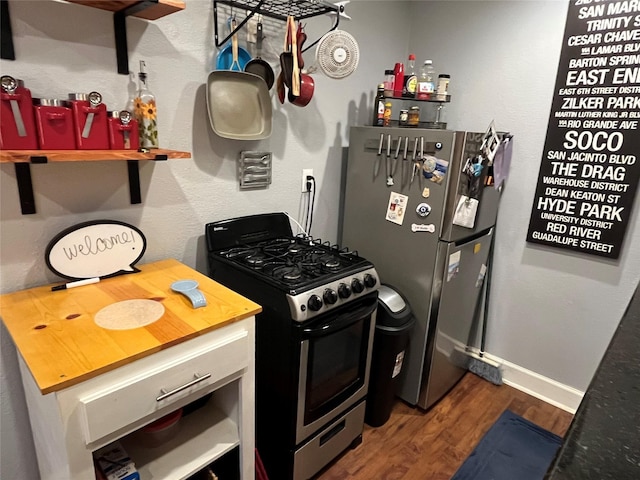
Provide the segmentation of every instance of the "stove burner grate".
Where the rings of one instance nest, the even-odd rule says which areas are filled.
[[[278,238],[248,245],[238,246],[219,252],[220,255],[230,260],[247,266],[258,274],[268,276],[278,282],[291,286],[305,283],[345,271],[362,261],[356,252],[343,249],[331,244],[308,236],[299,235],[293,238]]]

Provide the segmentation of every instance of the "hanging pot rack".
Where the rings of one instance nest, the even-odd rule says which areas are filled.
[[[344,11],[344,4],[333,4],[323,0],[213,0],[213,7],[215,42],[216,48],[226,44],[233,35],[237,32],[256,14],[280,20],[285,22],[288,16],[293,16],[297,21],[325,14],[335,13],[335,22],[329,31],[333,31],[338,27],[340,16]],[[218,28],[218,3],[246,12],[246,17],[224,38],[220,40]],[[317,39],[301,51],[304,52],[316,45],[321,39]]]

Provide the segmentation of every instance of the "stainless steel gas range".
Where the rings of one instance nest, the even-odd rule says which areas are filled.
[[[209,276],[261,305],[264,311],[256,317],[256,444],[271,480],[307,480],[315,475],[349,446],[356,446],[361,442],[377,303],[378,278],[374,266],[354,252],[302,235],[294,236],[287,215],[282,212],[237,218],[206,224]]]

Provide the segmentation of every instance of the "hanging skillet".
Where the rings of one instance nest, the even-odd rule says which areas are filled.
[[[288,98],[291,103],[297,106],[302,107],[306,106],[311,101],[315,88],[315,83],[311,75],[301,72],[299,73],[300,85],[300,92],[298,96],[294,96],[291,90],[289,92]],[[304,62],[302,54],[303,45],[307,37],[305,33],[301,22],[299,22],[296,34],[297,44],[297,51],[298,65],[301,70],[304,66]]]
[[[263,26],[261,20],[257,24],[257,31],[256,50],[257,56],[246,64],[244,68],[244,72],[252,73],[261,77],[262,77],[267,85],[268,89],[271,89],[274,83],[275,78],[273,69],[268,62],[261,58],[263,37]]]
[[[227,70],[242,71],[246,65],[251,59],[251,54],[245,49],[239,46],[237,42],[237,36],[235,31],[236,27],[236,21],[234,17],[231,21],[231,31],[234,32],[232,38],[232,42],[226,44],[218,54],[216,61],[216,69],[223,70]],[[236,41],[236,55],[234,58],[233,47],[233,41],[234,37]]]
[[[211,128],[219,137],[241,140],[253,140],[266,138],[271,135],[272,125],[272,105],[267,86],[262,77],[244,71],[224,70],[215,70],[209,73],[206,94],[208,112]],[[233,64],[237,64],[238,58],[237,37],[234,33],[232,43]]]

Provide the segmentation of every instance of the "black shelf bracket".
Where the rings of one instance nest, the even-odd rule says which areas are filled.
[[[126,17],[132,15],[158,3],[158,0],[143,0],[137,3],[136,3],[114,13],[114,30],[116,51],[118,74],[129,75],[128,54],[128,46],[126,26]]]
[[[264,16],[280,20],[286,21],[288,16],[293,16],[297,21],[329,13],[335,13],[336,19],[334,24],[329,31],[335,30],[339,26],[340,13],[344,12],[344,6],[331,4],[322,0],[291,0],[287,1],[269,0],[213,0],[214,39],[216,47],[220,47],[228,42],[234,34],[240,30],[256,13]],[[246,16],[226,37],[220,40],[218,28],[218,4],[228,5],[231,9],[236,8]],[[306,52],[320,41],[319,37],[318,39],[301,51]]]
[[[141,204],[142,200],[139,169],[139,160],[127,160],[127,166],[129,183],[130,199],[130,204]],[[168,160],[168,155],[164,154],[156,154],[153,160],[156,161],[164,161]]]
[[[35,202],[30,169],[30,163],[14,163],[19,197],[20,200],[21,210],[23,215],[32,214],[36,214]]]
[[[15,60],[15,55],[9,10],[8,0],[0,0],[0,58],[8,60]]]
[[[18,162],[14,163],[15,172],[22,215],[36,214],[35,200],[30,167],[31,164],[49,164],[47,156],[39,155],[34,155],[30,157],[29,162]],[[141,204],[142,200],[139,169],[139,160],[127,160],[127,165],[130,196],[130,204]],[[164,161],[168,160],[168,154],[156,154],[153,161]]]
[[[138,204],[142,203],[139,169],[139,164],[138,160],[127,160],[127,165],[129,182],[130,200],[130,204]]]

